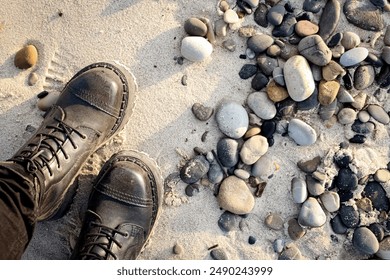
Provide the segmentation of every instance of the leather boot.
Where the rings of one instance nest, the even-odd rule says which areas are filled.
[[[90,196],[87,210],[79,237],[71,259],[102,259],[106,260],[121,259],[136,259],[141,252],[150,236],[153,229],[161,207],[163,187],[161,173],[155,162],[149,158],[146,154],[133,151],[122,151],[112,156],[104,165],[97,178]]]
[[[54,216],[63,205],[65,198],[70,191],[72,184],[88,157],[120,131],[128,121],[134,107],[136,87],[134,78],[124,67],[103,62],[89,65],[78,72],[67,84],[62,91],[56,104],[46,113],[42,124],[35,133],[17,153],[9,161],[1,163],[2,166],[11,170],[25,179],[33,182],[34,186],[31,190],[36,205],[35,213],[36,221],[46,220]]]

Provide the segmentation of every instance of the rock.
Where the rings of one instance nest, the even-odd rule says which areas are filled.
[[[320,227],[325,224],[326,220],[326,215],[318,202],[315,198],[309,197],[302,205],[300,212],[299,211],[298,221],[301,226],[308,227]]]
[[[206,39],[202,37],[196,36],[188,36],[183,39],[181,45],[181,53],[183,57],[191,61],[196,62],[205,60],[206,58],[210,56],[213,50],[213,48],[210,42]]]
[[[303,56],[297,55],[288,59],[284,66],[284,76],[288,93],[293,100],[298,102],[307,99],[314,91],[315,85],[312,73],[309,65],[306,59]]]
[[[382,185],[376,182],[369,182],[364,189],[364,196],[369,198],[372,202],[374,208],[379,211],[384,211],[388,212],[390,209],[390,202],[386,192]]]
[[[379,245],[379,250],[375,253],[377,254],[375,255],[384,260],[390,260],[390,236],[388,236],[382,240]]]
[[[359,120],[356,120],[352,126],[352,131],[356,132],[357,133],[366,135],[371,133],[374,131],[375,127],[375,126],[373,123],[369,122],[363,123]]]
[[[210,164],[210,167],[207,175],[210,182],[214,184],[218,184],[223,180],[224,176],[224,175],[223,171],[218,163],[214,163],[214,162]]]
[[[277,59],[269,57],[264,55],[261,55],[257,57],[257,63],[260,69],[264,74],[268,76],[272,75],[273,70],[277,67],[278,67],[278,63]]]
[[[319,31],[319,35],[324,39],[322,40],[327,40],[333,33],[337,27],[339,22],[341,11],[340,5],[339,1],[335,0],[328,0],[322,12],[319,23],[320,30]]]
[[[373,84],[375,77],[375,71],[373,66],[369,65],[360,65],[356,70],[354,74],[354,87],[358,90],[362,90],[367,88]]]
[[[268,19],[267,21],[268,7],[264,3],[260,3],[254,14],[254,21],[259,25],[266,28],[268,27]]]
[[[216,248],[218,249],[214,249],[210,251],[210,256],[213,258],[211,259],[218,260],[229,260],[229,258],[226,252],[222,249]]]
[[[254,90],[259,91],[263,89],[268,83],[268,78],[263,73],[259,72],[254,76],[254,77],[251,82],[251,86]]]
[[[35,66],[38,60],[38,53],[37,48],[33,45],[27,45],[21,49],[15,54],[14,63],[15,66],[20,69],[27,69],[32,67]]]
[[[334,156],[333,160],[337,167],[341,169],[342,168],[349,168],[349,166],[352,160],[350,156],[343,153],[344,154],[339,154]]]
[[[379,73],[376,77],[376,80],[378,84],[381,88],[385,88],[389,86],[390,84],[390,65],[384,64]]]
[[[300,178],[294,177],[292,180],[291,185],[291,189],[293,200],[296,203],[302,203],[307,200],[308,194],[308,193],[306,181]]]
[[[267,93],[263,92],[254,92],[250,94],[249,93],[247,100],[247,104],[250,109],[260,118],[266,120],[274,118],[276,114],[276,108],[274,104],[268,97]]]
[[[340,206],[340,198],[338,194],[338,193],[331,191],[325,191],[324,193],[320,195],[320,199],[325,209],[329,212],[335,212],[339,210]]]
[[[319,66],[323,66],[327,65],[330,61],[332,57],[332,53],[323,40],[319,35],[312,35],[304,38],[300,41],[298,45],[298,49],[301,55],[303,55],[306,59],[314,64]]]
[[[343,33],[343,37],[341,41],[341,44],[344,46],[345,50],[349,50],[356,47],[360,44],[361,41],[359,35],[356,34],[356,33],[349,31]]]
[[[287,37],[291,36],[294,32],[296,21],[297,23],[295,16],[292,14],[287,14],[284,18],[282,23],[280,25],[275,27],[272,31],[272,35],[275,37]]]
[[[215,33],[217,37],[224,37],[228,34],[227,33],[228,24],[222,19],[218,20],[217,20],[214,25]]]
[[[324,7],[324,5],[323,1],[319,0],[305,0],[303,4],[303,10],[310,12],[317,13]]]
[[[361,252],[365,254],[375,254],[379,249],[379,243],[372,231],[365,227],[360,227],[356,229],[355,230],[353,236],[352,242],[355,248],[359,250]]]
[[[319,110],[319,114],[322,120],[330,120],[335,113],[335,112],[337,108],[337,99],[335,99],[331,104],[327,105],[321,105]]]
[[[243,106],[237,103],[233,102],[223,102],[218,108],[216,114],[216,119],[218,126],[222,133],[223,133],[229,137],[235,139],[241,138],[246,132],[249,124],[249,120],[248,115],[246,111]]]
[[[365,143],[366,139],[366,136],[364,135],[354,135],[353,137],[349,139],[349,141],[350,143],[361,144]]]
[[[31,86],[33,86],[38,82],[39,78],[38,74],[34,72],[32,72],[29,76],[28,80],[28,84]]]
[[[181,169],[180,173],[180,177],[182,181],[188,184],[192,184],[197,182],[198,181],[204,176],[206,175],[208,171],[210,166],[209,163],[203,155],[199,155],[194,158],[188,161]]]
[[[311,196],[318,196],[322,194],[325,190],[325,188],[324,184],[315,179],[310,175],[306,175],[306,180],[307,188]]]
[[[284,250],[285,245],[285,241],[282,239],[276,239],[275,241],[274,239],[273,245],[274,251],[279,254]]]
[[[295,142],[297,144],[301,146],[307,146],[311,145],[315,143],[317,139],[317,134],[315,130],[309,125],[301,120],[297,119],[292,119],[289,124],[288,129],[288,134]]]
[[[274,43],[274,39],[270,36],[265,34],[256,34],[248,39],[247,44],[247,46],[257,54],[263,52]]]
[[[226,23],[231,24],[238,23],[240,19],[239,18],[238,14],[233,10],[232,9],[228,9],[224,14],[223,18]]]
[[[258,69],[257,65],[251,64],[245,64],[241,69],[239,72],[239,75],[241,79],[247,79],[253,76],[257,73]]]
[[[370,1],[362,0],[347,0],[344,5],[343,11],[348,21],[353,24],[363,29],[371,31],[381,31],[384,27],[384,22],[382,17],[382,13],[379,8],[373,5]]]
[[[344,76],[346,73],[343,67],[336,62],[332,60],[327,64],[327,65],[322,68],[322,76],[326,81],[330,81],[334,80],[340,76]]]
[[[348,229],[343,223],[341,219],[339,214],[338,214],[333,218],[331,219],[330,223],[333,231],[337,234],[344,234],[346,233]]]
[[[379,169],[375,172],[374,177],[374,178],[377,182],[381,183],[385,183],[389,181],[390,179],[390,171],[386,169]]]
[[[252,166],[252,170],[251,171],[252,175],[259,178],[263,178],[265,179],[274,174],[276,168],[272,159],[269,155],[270,154],[265,154],[264,156],[260,157],[260,159]]]
[[[346,227],[350,228],[354,228],[358,226],[360,222],[359,212],[352,206],[341,205],[339,212],[340,217],[342,222]]]
[[[345,67],[349,67],[354,66],[365,60],[368,55],[368,51],[366,48],[362,47],[357,47],[355,48],[354,48],[345,52],[340,58],[340,64]]]
[[[192,185],[187,185],[186,189],[185,187],[185,192],[188,197],[192,197],[193,196],[197,193],[199,192],[199,185],[197,184],[190,184]]]
[[[320,156],[316,156],[316,157],[310,160],[302,161],[304,160],[299,161],[297,164],[298,168],[307,173],[312,173],[315,171],[316,171],[322,160]]]
[[[268,145],[267,138],[264,137],[260,135],[257,135],[252,137],[245,141],[241,149],[240,153],[240,157],[244,164],[251,165],[255,163],[256,161],[260,159],[260,157],[266,153],[268,149]]]
[[[348,108],[344,108],[340,110],[337,116],[338,118],[339,123],[344,125],[348,124],[352,124],[356,120],[357,114],[357,113],[354,109]]]
[[[271,100],[274,102],[279,102],[284,100],[289,97],[289,95],[287,91],[284,87],[277,85],[275,81],[273,80],[272,80],[268,83],[267,88],[267,94],[270,100]]]
[[[239,157],[238,147],[238,143],[236,140],[228,138],[223,138],[217,142],[217,151],[218,157],[222,165],[229,168],[234,166],[238,163]]]
[[[184,23],[184,29],[188,35],[193,36],[206,36],[207,32],[207,27],[205,23],[199,19],[194,17],[193,17],[189,19]]]
[[[337,96],[340,86],[339,82],[335,81],[336,80],[330,81],[328,81],[322,80],[319,85],[319,93],[318,97],[319,101],[320,104],[325,106],[329,105],[333,102],[334,102]]]
[[[192,107],[192,111],[194,115],[198,120],[202,121],[206,121],[210,119],[214,112],[214,109],[210,107],[207,107],[199,103],[194,103]]]
[[[282,230],[283,228],[284,222],[280,215],[276,213],[270,213],[265,219],[265,225],[271,229],[278,230]]]
[[[369,121],[370,117],[369,113],[366,111],[360,111],[358,114],[358,119],[363,123],[365,123]]]
[[[354,98],[355,101],[352,103],[351,104],[355,109],[359,110],[363,109],[363,108],[365,105],[367,97],[366,93],[362,91],[357,95]]]
[[[234,52],[236,48],[236,44],[235,44],[234,40],[230,39],[223,41],[222,46],[223,44],[223,47],[231,52]]]
[[[241,220],[241,217],[237,215],[227,211],[225,211],[220,217],[218,221],[218,225],[222,231],[227,232],[233,231],[238,229],[240,220]]]
[[[252,9],[256,8],[259,4],[259,0],[244,0],[242,1],[249,5]]]
[[[373,104],[372,104],[368,106],[367,109],[369,113],[374,119],[383,124],[388,124],[390,120],[389,116],[386,112],[381,106]]]
[[[316,34],[317,33],[319,29],[318,25],[307,20],[300,20],[302,21],[298,21],[295,26],[295,31],[298,36],[304,37]]]
[[[390,47],[386,46],[382,49],[382,53],[381,58],[388,64],[390,64]]]
[[[383,62],[382,59],[373,53],[369,53],[366,59],[364,60],[366,61],[370,64],[375,67],[381,67],[383,66]]]
[[[390,26],[387,26],[384,37],[384,44],[388,46],[390,46]]]
[[[345,191],[352,191],[357,189],[358,182],[358,178],[357,177],[350,168],[340,168],[338,175],[336,179],[336,185],[340,190]]]
[[[235,169],[234,171],[234,175],[239,178],[243,180],[248,180],[251,174],[247,171],[243,169]]]
[[[217,198],[219,204],[221,208],[238,215],[247,214],[251,212],[254,206],[254,198],[248,187],[244,181],[240,179],[235,176],[229,176],[222,181],[219,192]]]
[[[58,92],[53,91],[44,95],[43,97],[38,99],[37,106],[41,111],[48,111],[51,107],[53,105],[56,103],[59,97],[60,93]]]
[[[383,240],[385,236],[385,231],[384,227],[381,224],[377,223],[373,223],[375,224],[370,224],[368,228],[372,231],[379,242]]]
[[[267,55],[272,56],[270,57],[275,57],[279,56],[279,55],[281,51],[280,47],[278,45],[274,44],[270,46],[267,50]]]
[[[284,15],[286,11],[283,5],[275,5],[269,9],[267,16],[268,22],[275,26],[277,26],[281,24],[283,20]]]
[[[279,255],[278,260],[300,260],[303,258],[301,253],[299,249],[293,244],[290,245],[285,247],[287,248]]]
[[[327,44],[329,48],[331,48],[335,47],[340,44],[343,37],[343,33],[339,32],[335,34],[330,38],[330,39]]]
[[[303,101],[299,102],[297,102],[297,109],[307,111],[315,108],[318,107],[319,104],[318,99],[318,91],[316,87],[312,95],[308,98]]]
[[[342,103],[353,103],[355,100],[352,96],[345,88],[341,86],[338,93],[337,98],[338,101]]]
[[[259,127],[253,127],[249,129],[248,130],[244,136],[245,141],[247,139],[248,139],[253,136],[256,135],[260,134],[261,130]]]
[[[306,229],[304,228],[299,224],[297,219],[293,218],[288,221],[288,234],[291,239],[295,241],[303,237],[306,233]]]
[[[273,78],[275,82],[279,85],[284,87],[285,86],[285,82],[284,78],[283,69],[282,67],[276,67],[275,69],[274,67],[273,74]]]

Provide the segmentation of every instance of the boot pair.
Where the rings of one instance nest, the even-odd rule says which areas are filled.
[[[63,209],[74,193],[74,181],[88,157],[118,133],[126,124],[134,108],[136,87],[134,77],[123,66],[106,63],[94,63],[82,69],[65,86],[58,100],[46,114],[42,124],[31,138],[11,159],[1,164],[33,183],[31,194],[35,201],[35,211],[36,221],[52,219]],[[157,164],[145,154],[133,151],[122,151],[112,156],[104,165],[97,178],[88,203],[88,207],[77,244],[71,259],[136,259],[149,237],[156,221],[161,204],[162,180]]]

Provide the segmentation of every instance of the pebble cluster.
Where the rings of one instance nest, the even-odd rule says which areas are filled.
[[[346,0],[343,6],[336,0],[322,1],[304,0],[301,7],[293,7],[288,1],[268,0],[261,4],[259,0],[238,0],[232,6],[226,1],[218,1],[217,12],[221,18],[212,24],[208,19],[190,18],[183,27],[189,36],[183,39],[181,51],[184,58],[193,61],[205,60],[211,53],[213,43],[222,38],[224,48],[235,51],[235,44],[228,37],[228,30],[238,31],[240,36],[245,38],[247,46],[245,54],[239,57],[251,61],[242,66],[238,74],[242,80],[251,79],[252,92],[248,94],[244,105],[231,101],[223,101],[215,110],[197,103],[192,108],[195,117],[203,122],[209,120],[214,113],[218,127],[224,136],[218,140],[215,151],[204,151],[199,148],[195,149],[197,155],[181,166],[180,179],[192,188],[205,178],[216,187],[216,194],[219,205],[224,211],[218,223],[223,232],[236,229],[244,217],[253,210],[256,197],[260,197],[269,179],[278,168],[269,157],[271,147],[275,144],[274,133],[287,136],[299,146],[310,146],[318,141],[318,129],[307,115],[318,114],[321,120],[331,127],[336,122],[345,127],[347,141],[342,143],[330,166],[326,166],[320,157],[296,163],[302,172],[291,180],[291,199],[301,206],[296,218],[288,220],[288,235],[293,241],[302,238],[310,228],[321,227],[329,221],[335,234],[346,234],[355,248],[362,254],[386,259],[390,257],[390,238],[389,199],[384,186],[390,179],[390,172],[385,169],[359,177],[348,147],[352,145],[361,145],[371,138],[377,126],[389,125],[389,115],[381,105],[390,84],[390,27],[384,27],[383,13],[390,11],[390,5],[385,1]],[[368,31],[383,31],[383,40],[374,39],[370,42],[363,42],[357,33],[350,31],[336,32],[342,14],[351,24]],[[302,255],[294,244],[287,244],[282,238],[274,241],[274,249],[279,255],[279,259],[301,259]],[[272,230],[282,230],[285,222],[277,213],[270,213],[263,222]],[[258,26],[241,26],[247,16],[252,16]],[[254,244],[256,240],[252,237],[250,243]],[[194,192],[185,190],[192,196]]]

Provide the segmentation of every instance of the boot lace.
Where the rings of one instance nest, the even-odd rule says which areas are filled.
[[[50,162],[53,158],[56,160],[58,168],[61,168],[61,163],[57,152],[60,150],[63,154],[65,159],[70,158],[63,146],[68,139],[74,149],[77,149],[77,145],[72,138],[71,133],[75,133],[85,140],[86,136],[57,118],[54,118],[58,125],[48,125],[44,128],[49,130],[50,132],[36,134],[39,139],[37,143],[29,143],[26,148],[16,155],[11,160],[25,164],[27,171],[35,174],[38,170],[42,172],[42,168],[46,166],[50,176],[53,176],[53,171],[50,166]],[[50,156],[48,159],[46,151],[50,152]]]
[[[91,222],[90,225],[92,227],[97,227],[101,230],[95,233],[88,233],[86,236],[86,240],[90,240],[85,243],[82,250],[79,255],[81,258],[103,260],[107,259],[109,255],[110,256],[117,260],[118,258],[115,254],[110,248],[112,243],[113,243],[120,248],[122,248],[122,244],[114,237],[116,233],[117,234],[127,237],[129,233],[123,232],[96,222]],[[104,256],[94,252],[91,250],[95,247],[102,249],[106,253]]]

